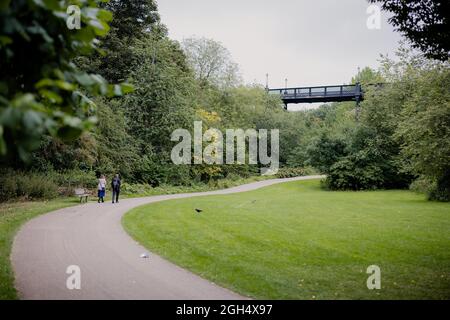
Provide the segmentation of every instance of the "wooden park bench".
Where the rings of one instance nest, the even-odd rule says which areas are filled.
[[[75,196],[78,196],[80,199],[80,204],[83,200],[84,199],[87,204],[88,198],[90,194],[86,189],[82,188],[78,188],[74,190]]]

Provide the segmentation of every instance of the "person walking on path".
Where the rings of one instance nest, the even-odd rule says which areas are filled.
[[[111,182],[112,194],[112,203],[117,203],[119,202],[119,198],[121,182],[119,174],[116,174],[114,178],[113,178]]]
[[[106,189],[106,180],[104,175],[101,175],[99,179],[98,180],[98,203],[102,202],[103,204],[105,195]]]

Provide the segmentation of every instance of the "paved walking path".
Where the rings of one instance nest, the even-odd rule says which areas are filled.
[[[135,207],[152,202],[198,196],[224,194],[248,191],[282,182],[320,178],[320,175],[295,178],[267,180],[248,184],[224,190],[198,193],[166,195],[121,200],[117,205],[109,202],[103,204],[91,203],[62,209],[34,218],[23,226],[15,238],[11,257],[16,280],[15,284],[21,299],[244,299],[246,298],[214,284],[151,253],[148,259],[140,258],[141,254],[148,251],[132,239],[122,228],[121,219],[125,213]],[[66,286],[68,275],[66,271],[69,265],[78,265],[81,270],[81,290],[69,290]]]

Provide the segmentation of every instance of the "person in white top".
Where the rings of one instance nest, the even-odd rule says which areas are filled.
[[[105,195],[106,189],[106,180],[104,175],[101,175],[99,179],[98,180],[98,203],[100,203],[100,200],[103,204]]]

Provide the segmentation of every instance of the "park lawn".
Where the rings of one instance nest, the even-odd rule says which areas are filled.
[[[423,195],[403,190],[352,192],[333,192],[321,190],[319,180],[284,183],[244,193],[173,200],[155,203],[134,209],[122,218],[124,227],[134,238],[153,252],[218,284],[250,297],[262,299],[450,299],[450,203],[427,202]],[[368,276],[366,270],[371,264],[381,267],[381,290],[368,290],[366,283]],[[195,207],[203,210],[200,214],[196,214]]]
[[[6,203],[0,204],[0,300],[11,299],[17,299],[17,293],[14,287],[14,277],[10,261],[10,255],[13,241],[15,235],[19,229],[24,223],[32,218],[41,214],[62,208],[79,204],[78,198],[60,198],[55,200],[45,201],[33,201]]]

